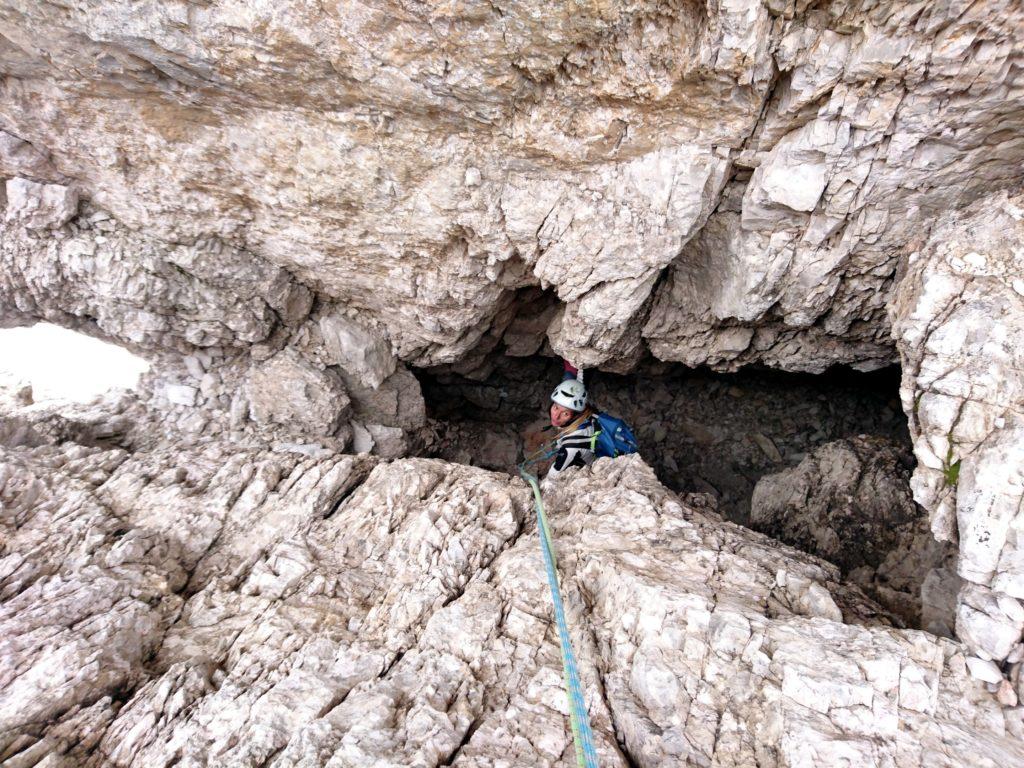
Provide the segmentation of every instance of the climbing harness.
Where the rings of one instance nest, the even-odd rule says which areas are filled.
[[[569,702],[571,727],[573,736],[578,768],[598,768],[598,762],[587,710],[583,696],[576,662],[571,643],[560,592],[553,541],[536,477],[525,469],[529,465],[546,457],[532,458],[542,452],[538,451],[519,465],[519,473],[531,486],[534,497],[543,556],[554,607],[562,660],[564,684]]]

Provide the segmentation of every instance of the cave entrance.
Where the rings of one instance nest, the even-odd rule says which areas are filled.
[[[137,385],[139,378],[150,367],[146,361],[121,347],[71,330],[47,323],[38,323],[28,327],[0,329],[0,392],[19,405],[28,405],[37,402],[58,401],[84,403],[114,388],[132,389]]]
[[[959,578],[955,574],[955,548],[933,541],[925,512],[913,502],[909,481],[914,461],[907,423],[898,398],[900,371],[896,366],[866,374],[838,367],[818,376],[748,368],[731,375],[648,360],[627,376],[588,371],[585,382],[595,406],[627,421],[639,439],[641,455],[667,487],[682,494],[712,494],[719,512],[730,521],[747,526],[836,564],[843,578],[859,586],[884,607],[893,622],[951,637]],[[523,451],[523,436],[545,424],[550,392],[561,379],[561,361],[547,357],[515,358],[496,358],[488,376],[477,381],[440,370],[419,372],[433,432],[425,453],[441,458],[514,473]]]
[[[678,492],[712,493],[726,518],[747,526],[753,489],[761,477],[793,467],[819,445],[863,434],[886,438],[910,451],[910,437],[898,397],[900,374],[897,366],[866,374],[839,367],[818,376],[749,368],[730,374],[649,361],[627,376],[595,371],[585,373],[591,400],[597,407],[625,420],[637,434],[643,457],[665,485]],[[442,458],[512,472],[522,449],[522,435],[545,423],[550,392],[561,379],[561,362],[554,358],[539,357],[497,359],[489,376],[479,381],[444,372],[419,372],[428,410],[439,433],[427,452]]]

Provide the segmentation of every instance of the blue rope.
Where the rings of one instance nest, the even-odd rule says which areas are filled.
[[[553,542],[536,477],[525,470],[526,462],[518,468],[521,475],[532,487],[538,519],[538,525],[546,571],[555,611],[563,669],[563,678],[570,707],[570,717],[578,768],[598,768],[598,761],[587,710],[581,687],[578,669],[572,647],[559,586]]]

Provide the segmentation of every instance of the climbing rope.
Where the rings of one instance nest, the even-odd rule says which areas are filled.
[[[555,611],[563,670],[563,678],[569,703],[571,728],[573,736],[578,768],[598,768],[598,762],[587,710],[583,696],[576,662],[571,643],[560,592],[553,541],[536,477],[526,470],[526,466],[544,458],[533,458],[534,454],[519,466],[520,475],[530,484],[534,495],[542,552]]]

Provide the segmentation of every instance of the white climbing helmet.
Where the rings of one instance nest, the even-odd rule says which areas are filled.
[[[583,383],[576,380],[567,380],[560,383],[554,390],[551,396],[552,401],[569,409],[577,412],[581,412],[585,409],[587,401],[587,392]]]

